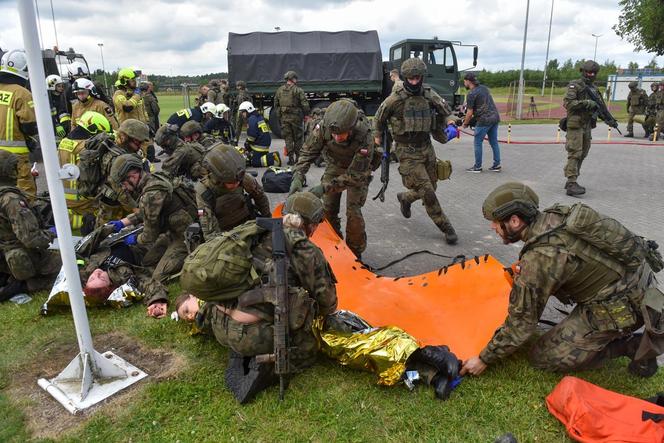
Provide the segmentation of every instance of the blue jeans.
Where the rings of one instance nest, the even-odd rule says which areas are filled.
[[[475,126],[474,140],[475,168],[482,168],[482,150],[483,140],[485,136],[488,136],[489,143],[492,149],[493,155],[493,166],[497,166],[501,164],[500,153],[500,149],[497,138],[498,134],[498,129],[499,123],[496,123],[490,126]]]

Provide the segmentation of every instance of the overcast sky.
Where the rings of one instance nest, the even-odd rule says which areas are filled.
[[[438,38],[479,45],[479,69],[497,70],[520,67],[527,0],[405,0],[335,0],[331,1],[299,0],[282,1],[262,0],[239,1],[213,0],[180,1],[174,0],[149,1],[139,0],[53,0],[58,40],[61,49],[72,47],[86,56],[91,69],[101,67],[100,49],[97,44],[102,42],[106,69],[110,71],[126,66],[141,69],[148,74],[202,74],[227,70],[226,48],[229,32],[273,31],[276,26],[283,31],[338,30],[378,30],[385,60],[392,44],[404,38]],[[634,52],[632,45],[619,39],[611,28],[618,21],[619,9],[617,1],[597,0],[555,0],[549,59],[592,58],[595,44],[593,33],[602,35],[598,40],[597,57],[598,61],[613,60],[624,68],[631,60],[643,65],[652,60],[652,54]],[[525,64],[527,68],[543,68],[552,0],[531,0]],[[0,0],[0,47],[5,49],[23,46],[15,0]],[[38,0],[43,47],[53,47],[56,42],[49,0]],[[460,68],[470,67],[472,50],[461,48],[458,52]],[[659,66],[664,63],[664,57],[658,57]]]

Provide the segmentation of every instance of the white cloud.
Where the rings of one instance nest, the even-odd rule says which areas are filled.
[[[92,69],[102,67],[98,43],[102,42],[107,71],[126,66],[140,68],[148,73],[201,74],[227,70],[226,49],[228,32],[274,31],[275,27],[292,31],[327,30],[378,30],[385,59],[392,44],[404,38],[430,38],[436,35],[441,39],[456,40],[480,46],[479,68],[492,70],[517,68],[520,64],[526,0],[471,0],[452,2],[369,0],[311,2],[307,0],[290,1],[256,0],[249,2],[202,0],[195,2],[168,0],[153,1],[141,0],[91,1],[53,0],[60,48],[72,48],[85,54]],[[591,33],[602,34],[598,41],[597,58],[601,61],[609,59],[624,67],[631,60],[644,64],[652,58],[652,54],[634,53],[632,45],[619,39],[610,27],[617,22],[619,11],[617,3],[598,0],[557,0],[555,6],[549,59],[557,60],[592,58],[595,41]],[[526,59],[526,68],[541,68],[544,64],[551,0],[531,0]],[[0,48],[23,47],[15,1],[0,0]],[[38,0],[44,47],[55,45],[49,0]],[[470,67],[471,49],[459,49],[460,67]]]

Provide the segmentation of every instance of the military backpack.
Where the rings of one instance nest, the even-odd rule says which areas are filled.
[[[96,197],[99,193],[105,179],[102,169],[101,161],[102,157],[105,153],[110,151],[117,155],[121,155],[126,152],[120,148],[111,141],[107,134],[101,133],[86,141],[85,145],[79,156],[79,166],[80,174],[77,183],[77,187],[79,195],[91,198]]]
[[[254,264],[252,249],[258,242],[261,235],[268,231],[257,225],[255,221],[249,221],[232,230],[223,233],[199,246],[185,260],[180,277],[180,283],[183,289],[191,293],[200,299],[207,301],[222,301],[234,299],[260,282],[260,274]]]

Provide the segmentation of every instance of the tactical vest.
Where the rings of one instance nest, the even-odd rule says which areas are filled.
[[[357,152],[363,147],[363,143],[369,130],[368,126],[361,116],[353,129],[350,139],[348,143],[336,143],[328,126],[322,126],[322,136],[324,141],[325,151],[325,160],[341,168],[348,168]]]
[[[278,90],[279,106],[281,108],[290,108],[298,106],[297,98],[295,93],[296,89],[295,85],[284,85]]]
[[[202,197],[208,205],[212,207],[214,214],[222,231],[226,231],[255,217],[255,212],[253,204],[249,195],[245,193],[244,188],[241,186],[232,190],[223,189],[215,190],[208,188],[202,193]]]
[[[637,89],[636,91],[630,92],[629,97],[629,103],[632,112],[637,113],[643,113],[645,105],[645,91],[641,89]]]
[[[197,219],[197,209],[193,194],[193,187],[187,185],[184,181],[177,177],[173,179],[168,174],[160,172],[152,173],[150,178],[141,191],[142,194],[154,190],[165,191],[168,195],[161,212],[160,217],[160,229],[168,229],[168,217],[181,210],[186,211],[192,219],[192,221]]]
[[[645,261],[646,251],[644,240],[632,233],[620,223],[613,219],[603,216],[591,208],[581,203],[571,206],[555,205],[545,210],[535,224],[543,221],[548,228],[525,242],[524,246],[520,253],[520,258],[529,250],[545,246],[562,248],[569,254],[581,259],[581,269],[577,269],[555,295],[564,303],[571,301],[578,303],[585,303],[598,297],[598,292],[607,286],[625,277],[628,273],[636,271]],[[569,299],[564,298],[569,295]]]
[[[424,95],[409,95],[403,88],[399,88],[396,93],[402,101],[403,108],[402,115],[393,115],[390,120],[393,135],[397,136],[421,132],[429,133],[432,130],[434,122],[434,113],[432,109],[431,99],[428,96],[426,89]]]

